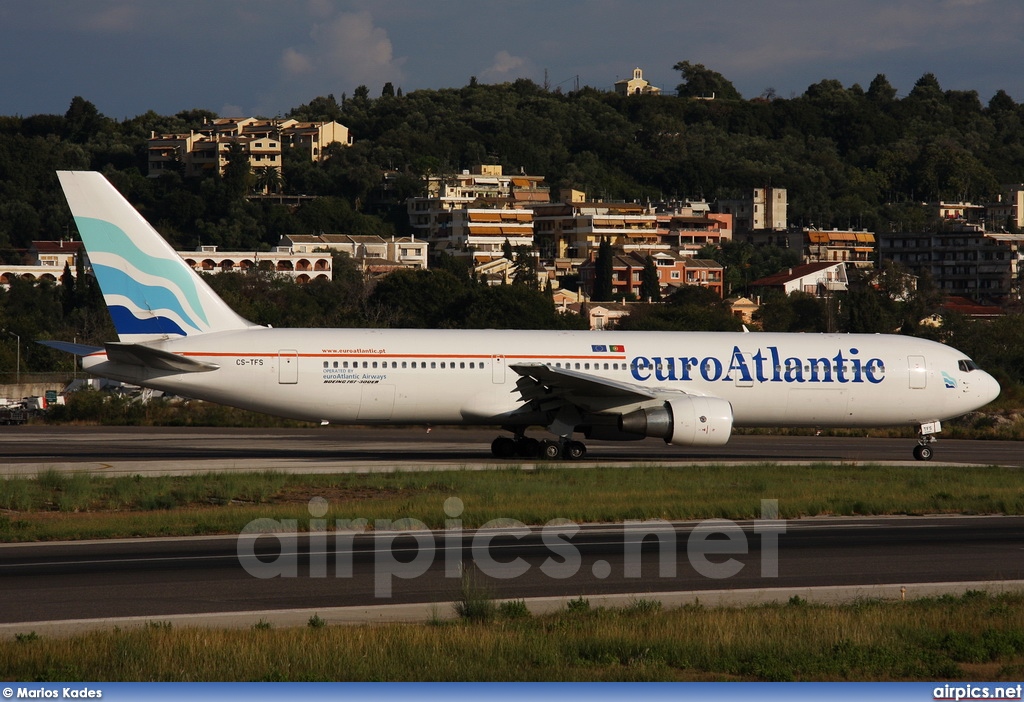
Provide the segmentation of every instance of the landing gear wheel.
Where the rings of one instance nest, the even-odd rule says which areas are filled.
[[[578,460],[583,458],[586,454],[586,446],[582,442],[576,441],[569,441],[565,443],[564,454],[565,457],[571,460]]]
[[[516,454],[516,442],[511,438],[503,436],[496,437],[491,445],[492,455],[498,458],[510,458]]]
[[[527,458],[534,458],[538,456],[540,451],[540,443],[537,439],[525,437],[515,441],[515,452],[517,456]]]
[[[933,451],[931,447],[923,444],[918,444],[913,451],[914,458],[920,461],[930,461],[933,455]]]
[[[549,460],[555,460],[562,456],[562,446],[556,441],[545,440],[540,442],[540,447],[539,456],[544,459]]]

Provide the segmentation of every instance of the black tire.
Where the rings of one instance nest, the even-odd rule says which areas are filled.
[[[930,461],[933,455],[933,451],[930,446],[919,444],[914,449],[913,453],[916,460],[923,461]]]
[[[562,446],[556,441],[545,440],[540,442],[540,450],[539,454],[541,458],[548,460],[554,460],[560,458],[562,455]]]
[[[516,442],[509,437],[499,436],[492,442],[491,447],[492,455],[498,458],[510,458],[515,455],[516,449]]]
[[[586,446],[582,442],[574,441],[570,441],[566,443],[564,451],[565,458],[572,460],[581,460],[586,454]]]
[[[540,454],[540,441],[535,438],[523,438],[516,442],[515,452],[517,456],[527,458],[537,458]]]

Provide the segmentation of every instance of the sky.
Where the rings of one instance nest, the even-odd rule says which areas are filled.
[[[481,83],[500,83],[525,78],[567,91],[578,85],[608,90],[639,66],[649,82],[672,94],[682,77],[672,66],[681,61],[701,64],[724,75],[748,100],[772,89],[779,98],[797,97],[811,85],[830,78],[866,88],[877,74],[884,74],[902,97],[924,73],[934,73],[943,89],[976,90],[984,104],[1001,88],[1017,102],[1024,102],[1024,1],[1015,0],[372,0],[0,0],[0,115],[64,114],[74,96],[82,96],[110,118],[127,119],[151,110],[166,116],[188,109],[207,109],[221,116],[280,116],[318,96],[350,94],[361,84],[376,98],[387,81],[403,90],[460,88],[474,77]]]

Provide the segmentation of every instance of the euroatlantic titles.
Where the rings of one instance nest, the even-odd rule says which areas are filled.
[[[635,357],[630,364],[631,375],[642,383],[653,378],[659,381],[690,381],[694,380],[740,382],[779,383],[882,383],[885,375],[885,364],[880,358],[857,359],[858,349],[850,348],[847,356],[841,349],[832,357],[813,357],[807,358],[789,357],[782,359],[777,347],[769,346],[765,349],[758,348],[756,353],[742,352],[734,345],[731,357],[726,361],[714,356],[703,357]]]

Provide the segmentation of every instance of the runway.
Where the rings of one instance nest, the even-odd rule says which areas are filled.
[[[0,427],[0,475],[32,475],[47,469],[91,472],[114,476],[269,470],[303,473],[363,472],[406,470],[476,469],[552,465],[535,459],[494,459],[488,447],[498,432],[493,429],[436,428],[428,432],[424,427],[396,428],[332,427],[301,429],[134,428],[29,426],[25,427]],[[940,464],[1024,467],[1024,453],[1019,442],[942,440],[935,444],[935,459],[929,463],[914,461],[910,454],[916,440],[852,437],[738,435],[725,446],[715,448],[672,446],[655,439],[633,442],[588,442],[589,454],[581,461],[554,463],[573,466],[653,464],[678,465],[713,462],[882,463],[923,467]]]
[[[733,522],[587,526],[572,534],[573,526],[477,532],[455,531],[345,535],[252,536],[239,547],[238,537],[186,538],[0,546],[0,623],[166,616],[228,612],[265,612],[422,603],[449,603],[458,598],[462,568],[472,568],[476,584],[496,598],[604,596],[619,593],[754,591],[766,588],[817,588],[890,586],[907,588],[914,597],[924,583],[999,581],[1018,587],[1024,579],[1024,517],[895,517]]]
[[[624,525],[585,525],[572,538],[531,528],[529,533],[429,533],[295,536],[293,571],[260,578],[251,567],[283,565],[281,537],[265,535],[247,542],[257,550],[240,557],[238,537],[147,539],[100,542],[0,545],[0,635],[18,633],[27,623],[40,630],[106,626],[173,616],[200,626],[226,620],[245,627],[265,618],[301,626],[312,611],[334,620],[446,617],[459,593],[461,568],[473,568],[491,597],[563,604],[567,598],[582,596],[622,604],[646,593],[665,602],[754,602],[797,594],[803,598],[895,596],[989,588],[1024,588],[1024,517],[806,518],[780,523],[744,522],[703,538],[701,523],[674,524],[642,542]],[[109,475],[154,475],[246,470],[275,470],[302,473],[497,468],[549,465],[523,459],[497,460],[489,455],[494,429],[344,428],[250,430],[178,428],[4,427],[0,433],[4,475],[33,475],[48,468]],[[668,446],[657,440],[623,443],[590,442],[589,457],[570,466],[760,462],[781,463],[889,463],[924,471],[932,464],[1024,466],[1020,443],[941,440],[931,464],[910,459],[911,439],[737,436],[727,446],[713,450]],[[726,575],[702,570],[702,566],[735,568]],[[777,560],[771,561],[771,537],[777,540]]]

